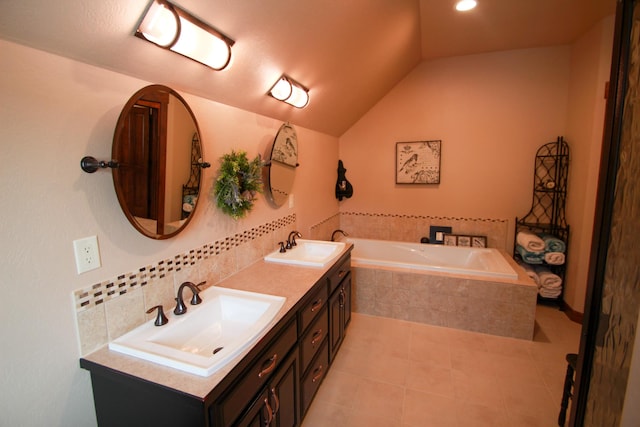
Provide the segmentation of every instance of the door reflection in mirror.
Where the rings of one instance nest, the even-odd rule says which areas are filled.
[[[198,127],[194,115],[182,97],[171,89],[160,85],[152,85],[142,89],[132,96],[123,109],[117,124],[111,156],[119,162],[119,168],[113,171],[114,185],[123,211],[133,226],[144,235],[158,240],[174,236],[186,226],[196,208],[201,181],[200,170],[204,164]]]

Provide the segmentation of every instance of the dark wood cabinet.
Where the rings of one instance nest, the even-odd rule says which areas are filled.
[[[347,326],[351,318],[351,275],[349,270],[350,266],[350,260],[347,260],[346,264],[338,268],[337,272],[330,279],[330,285],[332,292],[329,301],[329,362],[332,363],[345,336]]]
[[[299,394],[298,387],[299,382],[298,377],[299,370],[297,352],[293,351],[289,357],[282,365],[269,383],[255,399],[238,422],[230,424],[239,427],[294,427],[300,424],[298,407],[299,408],[298,398]]]
[[[285,427],[299,426],[328,370],[330,361],[335,355],[344,337],[345,328],[350,318],[350,255],[348,251],[309,290],[249,352],[206,396],[195,396],[174,388],[140,378],[86,358],[80,360],[80,366],[90,371],[97,417],[99,426],[173,426],[234,427],[238,426]]]

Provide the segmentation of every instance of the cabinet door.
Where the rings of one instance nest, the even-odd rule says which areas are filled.
[[[344,294],[343,292],[344,300],[343,308],[344,310],[344,324],[343,322],[344,327],[343,336],[346,332],[346,328],[349,323],[351,319],[351,275],[349,275],[344,279],[343,286]]]
[[[298,357],[295,350],[290,357],[283,363],[270,382],[262,391],[234,426],[241,427],[297,427],[299,423],[298,401],[299,397],[298,386]]]
[[[277,427],[295,427],[299,425],[299,389],[299,379],[298,375],[299,371],[297,351],[294,350],[289,358],[283,364],[269,385],[268,393],[270,401],[270,405],[273,411],[273,420],[271,425]]]
[[[258,397],[239,421],[235,425],[238,427],[265,427],[270,425],[270,423],[273,419],[272,413],[273,411],[270,403],[269,402],[269,397],[266,388]]]
[[[329,301],[329,348],[330,362],[332,362],[343,339],[344,325],[344,316],[342,306],[343,297],[342,294],[342,288],[338,288],[330,298]]]

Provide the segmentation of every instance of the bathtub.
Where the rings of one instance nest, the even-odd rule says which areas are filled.
[[[515,262],[499,250],[488,248],[473,248],[374,240],[348,237],[342,240],[353,244],[351,255],[352,308],[354,312],[489,334],[529,340],[533,339],[537,293],[537,286]]]
[[[499,250],[488,248],[454,247],[441,245],[412,243],[395,241],[386,241],[357,238],[347,238],[342,240],[355,244],[352,253],[352,261],[362,265],[373,265],[458,274],[475,275],[508,279],[517,279],[518,275],[506,260]]]

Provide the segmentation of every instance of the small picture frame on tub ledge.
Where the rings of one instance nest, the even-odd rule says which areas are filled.
[[[471,245],[472,247],[481,248],[487,248],[487,237],[485,236],[471,236]]]
[[[445,234],[444,239],[444,245],[447,246],[457,246],[457,235],[449,234]]]
[[[470,247],[471,245],[471,236],[462,235],[458,235],[457,238],[457,246],[464,247]]]

